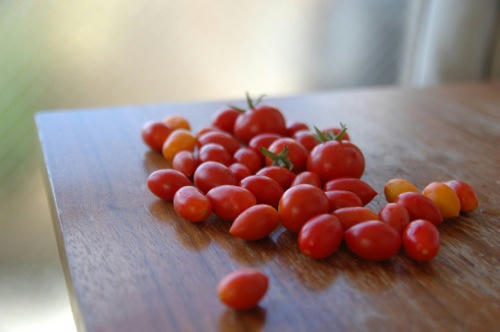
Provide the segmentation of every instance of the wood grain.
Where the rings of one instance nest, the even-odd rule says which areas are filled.
[[[147,150],[138,135],[144,121],[180,113],[190,120],[195,130],[208,124],[210,114],[227,102],[191,103],[64,112],[39,113],[36,117],[54,205],[54,222],[77,323],[82,331],[208,331],[265,330],[269,331],[372,330],[493,330],[500,325],[499,268],[500,171],[500,87],[498,83],[467,84],[426,89],[381,89],[346,92],[330,92],[267,100],[282,109],[289,120],[302,120],[324,127],[343,122],[348,124],[351,138],[365,153],[367,169],[363,178],[380,192],[388,178],[406,177],[422,188],[431,181],[457,178],[467,181],[477,190],[480,206],[476,212],[447,221],[440,226],[442,245],[438,257],[429,263],[415,263],[403,254],[383,263],[361,261],[342,248],[329,259],[314,261],[300,254],[294,236],[281,228],[268,239],[255,242],[242,241],[227,234],[229,225],[214,218],[198,226],[176,217],[170,204],[158,200],[147,191],[145,180],[151,171],[168,166],[161,156]],[[243,265],[257,267],[270,276],[270,290],[259,307],[246,313],[226,309],[217,299],[214,288],[224,275]],[[377,211],[385,202],[382,194],[368,205]]]

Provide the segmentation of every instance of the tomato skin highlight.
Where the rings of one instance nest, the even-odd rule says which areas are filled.
[[[439,209],[433,201],[427,197],[419,193],[410,192],[406,192],[398,196],[396,203],[400,204],[405,207],[408,211],[410,216],[410,220],[423,219],[427,220],[437,225],[443,222],[443,218],[441,214]]]
[[[305,130],[309,130],[309,126],[305,123],[296,121],[291,123],[287,126],[287,136],[289,137],[293,137],[294,134],[298,131]]]
[[[149,189],[153,194],[162,199],[168,201],[172,201],[176,192],[182,187],[191,185],[191,181],[182,173],[178,171],[170,169],[163,169],[152,172],[149,176],[147,180],[147,185]]]
[[[355,225],[366,221],[373,220],[378,220],[378,215],[373,211],[365,207],[347,207],[345,208],[341,208],[334,211],[333,213],[340,221],[343,227],[344,231],[348,230]]]
[[[178,215],[192,222],[199,222],[203,221],[209,217],[211,213],[211,204],[208,198],[203,195],[196,187],[192,186],[184,186],[178,190],[175,194],[173,199],[174,209]]]
[[[218,111],[212,118],[212,126],[220,129],[224,131],[232,134],[234,129],[234,125],[237,118],[243,113],[231,108],[229,108]]]
[[[328,141],[318,145],[310,152],[307,163],[307,170],[318,174],[323,182],[326,182],[334,179],[346,177],[355,178],[360,178],[364,172],[365,164],[364,157],[360,149],[356,146],[348,141],[337,141]]]
[[[261,175],[269,177],[279,183],[284,190],[288,189],[292,183],[296,176],[296,174],[285,168],[277,166],[267,166],[258,171],[255,175]]]
[[[248,168],[244,165],[239,163],[234,163],[229,166],[230,171],[231,171],[235,178],[237,183],[238,183],[245,178],[251,175],[252,174]]]
[[[261,155],[257,153],[253,150],[249,148],[240,148],[233,154],[234,161],[244,165],[249,169],[252,174],[256,172],[261,168],[262,164],[262,160]]]
[[[234,133],[236,137],[245,143],[247,143],[254,137],[260,134],[267,133],[274,133],[282,136],[286,134],[286,127],[285,120],[281,112],[276,108],[269,106],[260,106],[241,114],[237,119],[234,128]]]
[[[278,211],[283,225],[288,230],[295,233],[299,232],[302,226],[311,218],[321,214],[328,213],[329,207],[328,199],[322,190],[311,185],[305,184],[301,184],[290,188],[283,194],[279,202],[279,207]]]
[[[264,161],[265,157],[261,152],[261,148],[263,147],[267,149],[268,149],[271,144],[278,139],[282,137],[281,135],[270,133],[263,133],[265,134],[260,134],[256,136],[251,139],[248,145],[249,147],[261,156],[262,160]]]
[[[278,154],[283,151],[284,147],[288,147],[288,158],[293,165],[292,172],[298,173],[305,170],[308,156],[307,150],[298,142],[291,138],[280,138],[272,143],[269,147],[269,151]],[[274,163],[268,156],[266,159],[266,165],[270,166]]]
[[[422,192],[423,195],[429,198],[436,204],[440,211],[443,218],[449,218],[458,217],[460,210],[460,201],[455,191],[450,187],[444,183],[440,182],[433,182],[426,186]]]
[[[321,188],[321,180],[317,174],[311,172],[305,171],[298,174],[297,175],[293,181],[291,185],[291,186],[295,186],[299,184],[308,184]]]
[[[317,259],[328,257],[336,251],[342,242],[343,234],[342,226],[338,218],[330,214],[322,214],[307,221],[301,229],[298,236],[298,242],[300,250],[306,255],[312,258]]]
[[[460,203],[460,211],[465,213],[474,211],[478,205],[478,200],[476,194],[471,186],[465,182],[457,180],[452,180],[444,183],[452,188],[458,196]]]
[[[307,151],[311,151],[315,146],[319,144],[318,140],[315,138],[314,134],[307,130],[301,130],[294,133],[293,138],[297,141],[302,144]]]
[[[406,192],[413,192],[418,193],[419,191],[417,187],[413,184],[405,179],[396,178],[388,181],[384,186],[384,193],[387,201],[390,203],[396,202],[399,195]]]
[[[153,150],[157,151],[161,151],[164,143],[172,131],[169,127],[168,127],[162,122],[146,122],[142,128],[141,133],[142,138],[145,144],[149,146]]]
[[[400,204],[394,203],[388,203],[380,210],[379,214],[379,218],[382,222],[386,223],[394,228],[401,233],[410,222],[410,216],[406,208]]]
[[[211,189],[218,186],[225,185],[237,185],[236,179],[230,169],[224,165],[218,162],[208,161],[209,162],[202,163],[196,170],[194,174],[194,182],[197,188],[201,190],[203,193],[207,193]]]
[[[218,162],[224,165],[229,166],[232,162],[232,157],[224,147],[218,144],[213,143],[209,143],[202,146],[198,153],[198,157],[201,163],[205,162],[210,161]]]
[[[236,219],[241,212],[252,206],[256,205],[256,198],[251,192],[244,188],[232,185],[222,185],[209,190],[206,196],[207,196],[211,203],[213,212],[220,218],[227,221],[232,221]]]
[[[334,190],[332,191],[326,191],[325,194],[329,200],[330,208],[330,212],[333,212],[339,209],[347,207],[362,207],[363,205],[361,199],[357,195],[352,192],[343,190]]]
[[[189,178],[192,177],[199,163],[197,159],[194,156],[192,152],[188,151],[179,151],[174,157],[172,164],[173,169],[177,170],[185,175]]]
[[[231,308],[239,310],[249,309],[256,306],[266,293],[268,288],[269,281],[267,276],[258,270],[246,268],[235,271],[225,276],[219,283],[217,287],[217,292],[220,300],[225,304]]]
[[[401,236],[394,228],[378,220],[374,220],[370,221],[366,221],[349,228],[344,234],[344,238],[348,247],[353,253],[362,258],[369,260],[385,260],[394,256],[399,252],[401,245]]]
[[[176,129],[170,134],[164,143],[162,147],[162,153],[166,160],[171,162],[177,153],[184,150],[193,152],[196,144],[196,139],[191,132],[185,129]]]
[[[277,182],[270,178],[265,176],[253,175],[255,176],[249,176],[240,181],[240,186],[248,190],[253,193],[256,199],[259,204],[265,204],[277,207],[280,199],[284,192],[282,188]]]
[[[238,215],[238,216],[234,221],[229,231],[233,235],[246,240],[258,240],[264,238],[273,232],[279,226],[279,216],[277,210],[270,206],[265,204],[259,204],[250,207]]]
[[[340,190],[344,190],[352,192],[358,196],[361,200],[363,205],[368,204],[378,193],[367,183],[357,178],[341,178],[339,179],[335,179],[330,181],[325,184],[324,189],[325,191]]]
[[[228,151],[231,156],[240,148],[239,142],[231,135],[225,132],[219,131],[212,131],[206,133],[202,135],[198,138],[198,146],[201,147],[206,144],[213,143],[218,144],[222,146]]]
[[[403,233],[403,244],[406,254],[413,259],[419,261],[428,261],[433,259],[438,254],[440,243],[440,236],[439,232],[434,224],[426,220],[419,219],[411,222],[405,229]]]

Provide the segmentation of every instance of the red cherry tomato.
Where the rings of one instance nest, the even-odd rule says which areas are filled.
[[[440,243],[440,236],[439,232],[434,224],[426,220],[418,219],[419,220],[412,221],[405,229],[403,233],[403,246],[408,256],[418,261],[428,261],[434,258],[438,254]]]
[[[206,219],[210,216],[211,212],[211,204],[208,198],[203,195],[196,187],[190,186],[186,186],[181,188],[175,193],[173,201],[174,209],[178,215],[190,221],[194,222],[198,222],[202,221]]]
[[[234,161],[244,165],[250,170],[252,174],[256,172],[261,168],[262,164],[262,159],[260,155],[253,150],[249,148],[240,148],[233,154]]]
[[[363,207],[344,207],[346,208],[341,208],[334,211],[333,215],[337,216],[342,224],[344,231],[352,227],[357,224],[367,221],[372,220],[378,220],[378,215],[370,209]]]
[[[225,132],[219,131],[213,131],[204,134],[198,138],[198,145],[201,147],[209,143],[213,143],[218,144],[222,146],[232,155],[233,155],[235,151],[239,149],[240,145],[238,141],[231,135]]]
[[[232,157],[224,147],[218,144],[212,143],[204,144],[199,151],[199,159],[202,163],[207,161],[211,161],[218,162],[227,166],[232,163]]]
[[[242,212],[234,221],[230,229],[231,234],[245,240],[256,240],[264,238],[274,231],[279,224],[279,216],[277,211],[273,207],[263,204],[259,204],[251,207]]]
[[[296,132],[295,133],[293,137],[293,138],[300,143],[305,147],[307,151],[311,151],[315,146],[319,144],[318,140],[315,138],[314,134],[307,130],[301,130]]]
[[[248,190],[253,193],[256,198],[257,202],[261,204],[267,204],[275,207],[278,206],[279,201],[284,192],[281,186],[274,180],[266,176],[254,175],[256,176],[249,176],[241,180],[240,186]]]
[[[327,128],[322,130],[322,132],[323,134],[330,133],[335,137],[336,136],[340,133],[342,129],[337,127],[333,127],[331,128]],[[350,138],[347,132],[344,132],[342,139],[345,140],[350,141]]]
[[[432,200],[425,196],[419,193],[409,192],[405,192],[407,193],[400,194],[395,202],[405,207],[409,213],[410,217],[410,220],[423,219],[430,221],[436,225],[440,224],[443,220],[443,218],[438,207]]]
[[[194,156],[192,152],[188,151],[179,151],[174,157],[172,164],[172,168],[182,173],[188,177],[192,177],[198,165],[198,160]]]
[[[394,228],[380,221],[374,220],[363,222],[352,227],[344,233],[344,238],[349,249],[359,257],[369,260],[385,260],[391,258],[399,252],[401,245],[401,236]]]
[[[309,130],[309,129],[308,125],[302,122],[291,122],[287,127],[287,136],[289,137],[293,137],[293,136],[297,131],[304,130]]]
[[[257,108],[247,111],[239,116],[236,121],[234,128],[234,133],[237,138],[246,143],[247,143],[254,137],[260,134],[267,133],[273,133],[281,135],[286,135],[286,129],[285,120],[281,112],[276,108],[269,106],[259,106]]]
[[[321,188],[321,181],[318,175],[314,173],[306,171],[305,171],[298,174],[297,175],[291,185],[292,186],[294,186],[300,184],[308,184]]]
[[[277,154],[281,153],[285,147],[288,147],[288,158],[293,165],[292,172],[298,173],[304,170],[306,166],[307,158],[308,154],[306,149],[298,142],[291,138],[280,138],[272,143],[269,148],[272,153]],[[273,161],[271,158],[267,157],[266,162],[267,165],[272,165]]]
[[[364,157],[360,149],[356,146],[348,141],[337,141],[333,140],[318,145],[310,152],[307,164],[307,170],[313,172],[317,173],[324,182],[334,179],[345,177],[359,178],[362,176],[365,166]]]
[[[238,117],[243,112],[230,108],[228,108],[215,113],[212,119],[212,125],[226,132],[231,133],[233,132],[235,122]]]
[[[358,196],[361,200],[364,205],[368,204],[377,194],[377,193],[370,185],[363,181],[357,178],[342,178],[336,179],[330,181],[325,184],[324,189],[325,191],[340,190],[344,190],[352,192]]]
[[[231,171],[236,179],[237,184],[238,183],[243,179],[251,175],[252,174],[248,168],[244,165],[239,163],[233,163],[233,164],[229,166],[230,171]]]
[[[255,197],[251,192],[244,188],[232,185],[221,185],[210,190],[207,195],[212,205],[212,208],[215,215],[224,220],[233,221],[242,212],[248,208],[255,205],[256,201]]]
[[[269,166],[263,168],[256,173],[256,175],[261,175],[269,177],[279,183],[284,190],[289,188],[294,179],[296,175],[288,169],[282,167],[276,166]]]
[[[194,182],[197,188],[201,190],[204,193],[208,192],[212,188],[223,185],[236,185],[237,183],[235,178],[233,174],[228,167],[220,163],[216,162],[208,161],[209,162],[202,163],[196,170],[194,174]]]
[[[172,131],[169,127],[162,122],[148,122],[144,124],[144,125],[141,131],[142,138],[145,143],[152,149],[156,151],[161,151],[163,144],[166,140]]]
[[[347,207],[362,207],[363,205],[361,199],[355,194],[349,191],[339,190],[334,190],[332,191],[326,191],[325,194],[329,200],[330,206],[330,211],[333,212],[339,209]]]
[[[478,206],[478,202],[477,197],[472,187],[466,183],[462,181],[452,180],[445,183],[454,190],[458,197],[460,201],[460,212],[471,212],[475,210]]]
[[[388,224],[394,228],[399,232],[402,232],[406,226],[410,221],[410,217],[408,212],[406,208],[400,204],[394,203],[388,203],[380,210],[379,215],[380,220]]]
[[[327,197],[321,189],[307,184],[301,184],[290,188],[284,193],[279,202],[279,213],[283,226],[290,231],[295,233],[299,232],[304,223],[313,217],[322,214],[327,213],[329,209],[329,203]]]
[[[256,306],[266,293],[268,286],[268,277],[258,270],[246,268],[233,272],[225,276],[218,284],[217,291],[219,298],[223,303],[232,308],[239,310],[248,309]]]
[[[312,258],[317,259],[324,258],[334,253],[341,243],[343,236],[343,231],[342,226],[337,217],[329,214],[322,214],[311,219],[304,224],[299,233],[298,242],[300,250],[306,255]]]
[[[190,180],[182,173],[178,171],[170,169],[161,169],[163,170],[158,170],[150,174],[147,180],[147,185],[151,192],[155,195],[160,198],[168,201],[172,201],[175,193],[179,189],[184,186],[190,186],[191,184]]]
[[[264,157],[261,152],[261,148],[263,147],[267,149],[268,149],[271,144],[276,140],[282,137],[279,134],[265,133],[264,134],[260,134],[252,138],[249,143],[249,147],[256,152],[264,159]]]

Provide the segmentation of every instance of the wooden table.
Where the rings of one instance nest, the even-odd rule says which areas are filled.
[[[500,229],[500,83],[474,83],[423,89],[378,89],[347,92],[329,92],[266,100],[281,108],[289,120],[303,120],[321,127],[347,122],[352,139],[364,152],[367,166],[364,179],[380,192],[388,179],[398,177],[409,179],[421,188],[433,181],[457,178],[467,181],[476,189],[480,203],[479,209],[472,214],[447,221],[439,226],[442,240],[439,256],[429,263],[416,263],[403,254],[383,263],[359,260],[343,248],[328,259],[315,261],[303,256],[297,248],[295,236],[280,228],[269,239],[249,243],[228,235],[229,224],[215,219],[201,224],[193,224],[177,217],[170,204],[158,200],[146,189],[146,178],[151,171],[168,166],[160,155],[149,151],[140,139],[140,128],[147,119],[159,119],[170,114],[181,114],[189,118],[195,130],[208,124],[211,114],[227,102],[185,103],[64,112],[40,113],[36,118],[47,169],[54,209],[54,224],[77,324],[82,331],[158,331],[265,330],[270,331],[373,330],[492,330],[500,325],[499,267]],[[245,312],[228,310],[216,299],[215,286],[225,274],[243,266],[258,267],[270,277],[270,290],[258,308]],[[377,211],[385,202],[382,194],[368,205]]]

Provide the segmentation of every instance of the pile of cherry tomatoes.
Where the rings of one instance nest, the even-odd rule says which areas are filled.
[[[147,184],[151,192],[160,198],[173,203],[177,215],[193,222],[203,222],[213,213],[219,218],[232,223],[229,232],[236,237],[250,241],[264,238],[282,225],[289,231],[297,234],[298,247],[306,255],[317,260],[334,254],[344,239],[347,246],[355,255],[368,260],[386,260],[397,254],[402,246],[409,257],[418,261],[428,261],[436,256],[441,241],[437,227],[445,218],[457,217],[460,212],[472,212],[477,206],[477,198],[472,188],[463,181],[433,182],[420,193],[416,186],[404,179],[391,179],[385,184],[384,193],[388,203],[377,213],[365,206],[378,194],[369,184],[360,179],[365,169],[365,159],[360,149],[352,143],[344,125],[320,130],[315,127],[312,132],[306,123],[298,122],[287,124],[283,115],[276,107],[261,105],[262,97],[254,101],[247,95],[247,109],[231,106],[214,114],[210,125],[193,134],[189,122],[181,116],[170,116],[160,121],[146,123],[142,130],[143,141],[152,149],[160,152],[172,164],[172,168],[155,171],[148,177]],[[231,274],[221,281],[218,290],[221,300],[233,308],[241,309],[254,306],[267,291],[267,277],[258,271],[247,269]]]

